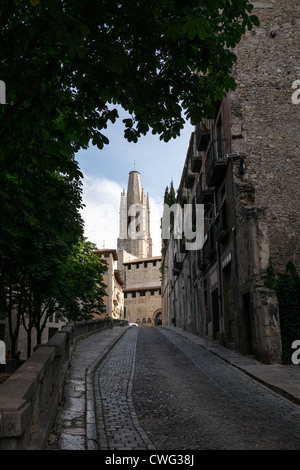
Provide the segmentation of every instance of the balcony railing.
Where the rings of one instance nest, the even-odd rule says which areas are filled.
[[[184,178],[184,184],[186,188],[191,189],[193,186],[195,179],[195,173],[192,172],[189,165],[187,165],[185,169]]]
[[[213,201],[213,188],[205,188],[204,186],[202,174],[199,179],[199,182],[196,189],[196,196],[195,194],[197,204],[208,204],[208,203]]]
[[[193,152],[191,156],[191,170],[194,172],[199,172],[201,168],[202,164],[202,156],[197,152]]]
[[[205,271],[206,267],[207,267],[207,263],[204,256],[204,249],[200,249],[202,250],[198,250],[197,255],[197,264],[198,268],[201,272]]]
[[[230,233],[229,227],[228,223],[227,210],[226,204],[223,204],[221,207],[219,212],[216,218],[215,224],[216,228],[216,241],[220,243],[226,241]]]
[[[227,160],[225,156],[224,147],[224,139],[217,139],[212,142],[207,153],[206,158],[205,165],[206,181],[208,186],[212,187],[217,186],[224,175],[225,170],[227,165]]]
[[[203,256],[205,261],[207,262],[215,258],[216,252],[215,240],[214,233],[214,224],[211,224],[211,225],[207,233],[207,239],[203,247]]]
[[[210,137],[210,130],[205,127],[203,123],[198,123],[196,126],[196,146],[197,150],[201,151],[205,151],[207,148],[209,143]]]

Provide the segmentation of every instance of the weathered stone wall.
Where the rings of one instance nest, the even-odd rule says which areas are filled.
[[[0,386],[0,450],[43,450],[56,414],[58,404],[62,397],[62,391],[65,377],[74,346],[78,340],[93,332],[110,326],[108,320],[101,319],[96,321],[82,322],[65,326],[46,343],[37,347],[33,354],[5,383]]]
[[[236,91],[230,94],[231,127],[232,131],[232,151],[237,152],[244,157],[246,166],[245,175],[241,178],[235,179],[240,188],[244,184],[248,192],[248,205],[254,206],[263,212],[263,217],[259,217],[259,257],[261,273],[265,272],[270,256],[277,271],[282,271],[290,258],[300,267],[300,213],[299,209],[300,191],[299,179],[300,169],[300,104],[292,103],[292,83],[300,77],[299,55],[300,33],[300,5],[298,0],[270,0],[266,2],[254,2],[254,13],[260,18],[260,25],[246,35],[236,49],[238,59],[234,71],[235,78],[238,85]],[[237,217],[243,217],[240,212]]]
[[[156,257],[152,258],[135,260],[124,265],[125,270],[124,279],[126,284],[126,288],[138,288],[146,286],[149,287],[155,287],[160,286],[160,279],[161,275],[160,271],[161,261],[161,257]]]
[[[161,294],[160,289],[149,289],[145,288],[145,290],[137,290],[127,291],[125,300],[126,310],[126,320],[135,323],[137,323],[141,326],[154,326],[156,322],[158,313],[161,318],[162,316],[162,309]]]
[[[202,185],[197,189],[200,196],[206,185],[214,188],[210,192],[215,198],[209,200],[209,192],[201,198],[206,201],[205,243],[200,255],[200,263],[195,263],[195,256],[191,253],[186,254],[179,271],[174,273],[173,266],[175,243],[171,240],[167,247],[166,263],[169,267],[163,279],[163,307],[169,318],[175,317],[177,325],[246,354],[254,355],[263,362],[276,363],[281,361],[280,315],[276,293],[266,288],[265,280],[270,257],[277,273],[284,270],[287,261],[293,260],[300,269],[300,187],[299,183],[300,167],[300,104],[291,99],[296,89],[291,87],[295,81],[300,79],[299,51],[300,37],[300,4],[298,0],[270,0],[266,2],[254,2],[254,13],[260,18],[260,26],[247,33],[236,48],[237,60],[233,72],[238,87],[223,100],[214,120],[205,120],[205,126],[210,133],[211,140],[223,137],[224,155],[215,165],[206,140],[190,158],[194,160],[194,184],[182,177],[177,200],[191,202],[199,180]],[[190,165],[188,158],[191,147],[190,141],[183,171]],[[200,127],[195,126],[195,137],[200,139]],[[204,181],[199,178],[201,171],[205,176]],[[202,161],[195,162],[199,156]]]

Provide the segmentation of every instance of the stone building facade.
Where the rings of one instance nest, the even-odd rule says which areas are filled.
[[[260,26],[247,33],[236,49],[237,61],[233,72],[238,87],[218,104],[214,118],[196,124],[190,140],[178,193],[177,202],[183,206],[187,203],[204,205],[204,244],[200,250],[189,251],[185,249],[185,239],[170,239],[166,249],[162,290],[164,312],[176,325],[246,354],[250,354],[267,363],[281,362],[280,315],[276,293],[266,287],[267,269],[271,259],[276,273],[282,272],[290,259],[300,268],[300,214],[299,210],[300,192],[299,178],[300,172],[300,105],[293,100],[293,83],[300,78],[299,56],[300,30],[299,2],[292,0],[271,0],[267,2],[254,2],[254,13],[259,17]]]
[[[141,183],[140,173],[136,171],[131,171],[129,175],[127,191],[123,190],[120,203],[120,235],[117,242],[118,262],[118,268],[125,283],[124,290],[124,318],[130,322],[139,324],[141,326],[153,326],[163,321],[162,317],[161,302],[161,256],[152,256],[152,241],[150,231],[150,216],[149,197],[144,194]]]
[[[124,282],[120,274],[119,270],[115,269],[115,264],[118,260],[117,251],[114,249],[100,249],[93,252],[102,259],[106,261],[107,265],[107,269],[103,276],[103,281],[106,286],[106,295],[103,299],[105,306],[105,312],[98,315],[94,315],[95,319],[107,316],[110,316],[114,319],[124,319],[124,295],[123,290],[124,286]]]

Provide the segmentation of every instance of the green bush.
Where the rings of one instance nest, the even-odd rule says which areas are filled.
[[[282,347],[282,358],[283,362],[290,362],[293,351],[291,347],[293,341],[300,338],[300,277],[293,262],[289,261],[286,265],[286,269],[285,273],[280,274],[276,277],[271,259],[268,267],[266,283],[267,287],[275,289],[277,294],[279,306]]]

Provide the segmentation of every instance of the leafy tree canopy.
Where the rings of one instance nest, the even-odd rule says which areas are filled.
[[[125,120],[125,137],[130,141],[136,141],[141,134],[146,134],[150,129],[166,141],[179,134],[184,123],[182,108],[188,118],[198,121],[212,111],[212,103],[222,97],[223,93],[236,86],[230,72],[235,59],[233,49],[247,29],[258,23],[247,0],[124,0],[1,0],[0,31],[1,78],[6,84],[8,105],[0,107],[2,158],[9,157],[18,150],[33,149],[39,154],[50,155],[62,171],[73,169],[69,151],[87,147],[90,141],[100,148],[109,141],[103,133],[108,121],[114,122],[118,115],[116,105],[121,105],[132,116]]]

